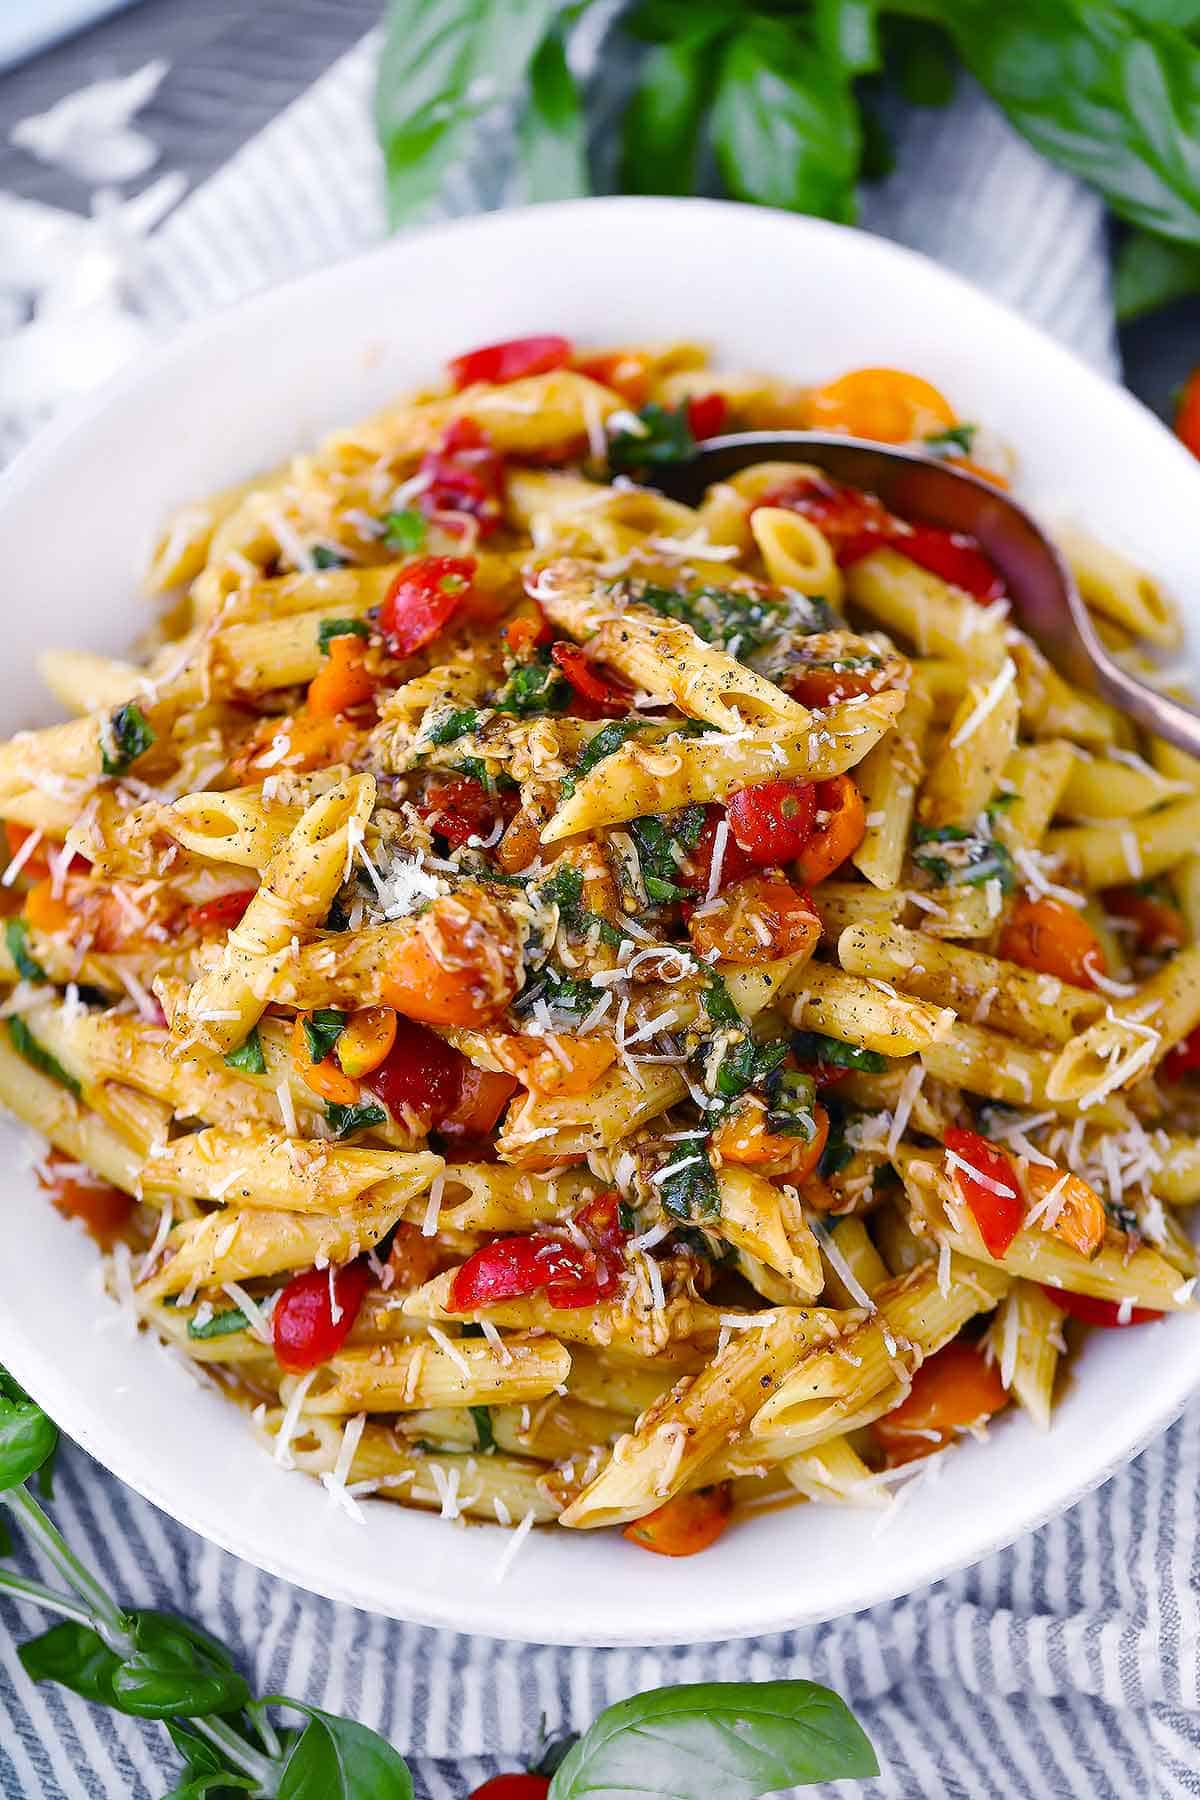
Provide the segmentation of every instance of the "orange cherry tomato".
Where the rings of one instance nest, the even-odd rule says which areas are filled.
[[[875,1436],[893,1467],[932,1453],[966,1429],[983,1422],[1006,1406],[1009,1397],[996,1364],[975,1344],[957,1338],[927,1360],[915,1371],[909,1393],[897,1407],[874,1423]]]
[[[468,1062],[461,1072],[458,1097],[452,1111],[438,1122],[438,1129],[443,1135],[457,1139],[485,1138],[493,1131],[519,1084],[514,1075],[484,1070]]]
[[[1104,909],[1109,915],[1127,921],[1136,928],[1136,942],[1138,950],[1151,955],[1160,955],[1182,947],[1187,940],[1187,926],[1181,911],[1164,895],[1155,891],[1145,892],[1135,886],[1124,886],[1104,891],[1103,898]]]
[[[952,1164],[953,1179],[961,1197],[971,1212],[990,1255],[999,1258],[1003,1256],[1022,1225],[1026,1211],[1015,1169],[1009,1158],[987,1139],[972,1131],[952,1126],[944,1132],[945,1147],[955,1160]]]
[[[34,884],[26,894],[22,909],[24,918],[33,929],[50,934],[71,930],[75,917],[65,892],[55,894],[51,878],[45,877]]]
[[[21,874],[33,881],[41,879],[50,874],[50,857],[60,853],[64,847],[63,842],[56,838],[44,835],[21,864]],[[4,829],[9,861],[16,858],[29,838],[34,835],[32,829],[12,821],[4,821]],[[77,853],[73,853],[67,866],[67,873],[80,873],[88,868],[87,860]]]
[[[362,740],[362,734],[345,716],[319,717],[305,710],[289,716],[264,718],[249,739],[243,744],[230,761],[231,774],[241,780],[281,773],[303,773],[350,760]]]
[[[579,372],[620,395],[631,409],[638,410],[645,404],[649,393],[649,359],[640,353],[623,349],[584,358],[575,364]]]
[[[366,1076],[386,1060],[395,1041],[397,1029],[397,1018],[393,1009],[386,1007],[368,1007],[354,1012],[334,1043],[334,1054],[344,1074],[356,1080]]]
[[[812,954],[821,936],[820,921],[807,893],[778,876],[754,875],[732,884],[710,903],[694,911],[688,921],[689,936],[697,953],[703,957],[715,951],[720,959],[746,965],[802,954]]]
[[[416,1224],[401,1220],[394,1228],[386,1266],[392,1273],[390,1289],[406,1292],[421,1286],[437,1272],[440,1254],[434,1238],[424,1235]]]
[[[1183,386],[1176,409],[1174,425],[1175,433],[1193,455],[1200,457],[1200,367],[1192,370]]]
[[[804,1181],[815,1172],[826,1147],[829,1133],[829,1115],[819,1103],[813,1107],[815,1134],[811,1140],[768,1131],[765,1109],[755,1104],[744,1106],[721,1123],[713,1134],[713,1147],[722,1161],[751,1166],[772,1165],[772,1173],[796,1182]]]
[[[360,1084],[345,1074],[334,1059],[332,1052],[319,1062],[313,1061],[304,1025],[307,1014],[296,1015],[291,1031],[290,1046],[293,1063],[308,1086],[325,1100],[344,1105],[352,1105],[357,1102],[360,1092]]]
[[[1106,961],[1100,940],[1078,910],[1051,897],[1021,898],[1015,902],[998,940],[997,954],[1004,959],[1081,987],[1094,987],[1094,972],[1106,973]]]
[[[345,713],[371,699],[375,683],[365,665],[365,643],[356,635],[348,633],[334,637],[329,641],[326,660],[308,687],[307,708],[314,718],[332,718]]]
[[[437,900],[415,922],[414,929],[381,980],[381,998],[407,1017],[429,1024],[472,1026],[490,1022],[502,1012],[516,993],[521,966],[519,948],[511,927],[486,895],[460,892],[452,898]]]
[[[601,1037],[580,1038],[557,1034],[541,1037],[508,1034],[491,1039],[492,1053],[520,1083],[539,1096],[580,1095],[589,1091],[616,1059],[616,1047],[612,1040]]]
[[[657,1554],[674,1557],[690,1556],[711,1547],[723,1533],[731,1519],[733,1505],[731,1488],[727,1482],[677,1495],[650,1513],[626,1526],[621,1534],[629,1541]]]
[[[1045,1230],[1087,1258],[1094,1256],[1103,1242],[1107,1226],[1107,1216],[1102,1201],[1089,1184],[1076,1175],[1059,1169],[1030,1163],[1024,1174],[1023,1183],[1026,1197],[1033,1206],[1066,1177],[1057,1201],[1052,1222],[1045,1225]]]
[[[839,432],[884,443],[907,443],[949,428],[956,422],[954,412],[945,397],[927,381],[908,372],[882,367],[854,370],[808,394],[808,424],[812,429]]]
[[[809,885],[815,885],[829,876],[858,848],[866,832],[866,814],[860,792],[850,776],[844,774],[816,784],[816,824],[797,858],[796,867],[803,881]]]
[[[118,1239],[129,1220],[135,1203],[129,1195],[56,1152],[52,1152],[37,1172],[38,1184],[48,1192],[55,1207],[63,1216],[82,1220],[90,1236],[106,1250]]]

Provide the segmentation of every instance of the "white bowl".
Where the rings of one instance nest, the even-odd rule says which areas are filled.
[[[430,375],[448,355],[493,338],[556,329],[593,342],[690,337],[709,341],[723,362],[819,379],[868,362],[912,367],[943,387],[965,418],[983,420],[1019,447],[1024,492],[1071,508],[1139,555],[1186,599],[1193,562],[1200,475],[1190,458],[1144,408],[1013,314],[921,258],[855,231],[769,212],[700,201],[598,200],[486,217],[429,231],[258,297],[194,326],[113,387],[82,416],[48,429],[0,486],[0,559],[7,595],[0,717],[4,731],[42,721],[34,655],[52,643],[123,652],[146,616],[137,585],[148,545],[169,508],[262,467]],[[1001,1421],[988,1443],[958,1447],[881,1532],[874,1515],[814,1506],[746,1521],[694,1565],[645,1555],[612,1534],[534,1533],[503,1585],[494,1576],[508,1536],[374,1503],[363,1526],[342,1515],[317,1484],[274,1467],[237,1412],[149,1342],[96,1324],[113,1310],[90,1282],[96,1251],[53,1212],[15,1150],[21,1134],[5,1126],[10,1165],[0,1261],[0,1358],[74,1438],[129,1485],[214,1542],[305,1588],[388,1615],[502,1637],[581,1644],[687,1642],[766,1632],[849,1613],[948,1575],[1056,1514],[1113,1472],[1176,1416],[1200,1378],[1200,1316],[1091,1337],[1045,1438],[1019,1416]]]

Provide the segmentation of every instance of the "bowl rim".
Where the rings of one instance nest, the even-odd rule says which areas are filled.
[[[576,223],[581,216],[639,214],[686,222],[690,234],[727,224],[805,235],[815,246],[859,238],[885,263],[905,263],[949,293],[958,290],[982,325],[993,316],[1008,332],[1052,351],[1094,386],[1106,389],[1107,403],[1154,427],[1192,480],[1197,472],[1193,459],[1139,400],[1025,317],[921,253],[848,227],[772,209],[701,198],[606,196],[552,203],[437,222],[316,270],[262,288],[187,323],[96,390],[71,405],[35,435],[0,476],[0,522],[26,488],[40,481],[75,434],[93,427],[122,402],[227,333],[289,306],[297,296],[351,284],[362,273],[431,241],[500,239],[534,214],[548,222]],[[754,1609],[730,1605],[723,1614],[661,1628],[644,1619],[626,1631],[587,1631],[547,1613],[535,1631],[511,1617],[504,1588],[475,1592],[468,1604],[458,1593],[375,1605],[359,1583],[339,1580],[335,1563],[297,1568],[283,1546],[273,1552],[269,1534],[251,1531],[231,1508],[222,1517],[181,1485],[173,1489],[168,1471],[143,1456],[134,1479],[122,1469],[123,1449],[130,1435],[112,1415],[100,1421],[72,1416],[70,1382],[36,1341],[6,1326],[1,1316],[0,1353],[18,1381],[67,1424],[62,1428],[109,1472],[197,1535],[277,1578],[332,1600],[432,1627],[536,1644],[649,1646],[707,1642],[718,1632],[728,1638],[760,1636],[848,1615],[783,1597],[772,1606],[760,1595]],[[1200,1382],[1200,1337],[1194,1358],[1172,1358],[1162,1372],[1162,1385],[1149,1391],[1127,1444],[1097,1468],[1069,1481],[1054,1499],[1022,1513],[980,1539],[965,1556],[959,1548],[927,1552],[915,1576],[897,1558],[895,1575],[881,1575],[855,1599],[854,1612],[896,1599],[969,1567],[1061,1514],[1117,1473],[1175,1420]]]

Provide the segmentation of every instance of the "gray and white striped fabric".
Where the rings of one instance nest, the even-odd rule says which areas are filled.
[[[584,1725],[609,1701],[653,1685],[693,1680],[809,1676],[832,1684],[854,1705],[877,1747],[884,1773],[863,1791],[892,1800],[1125,1800],[1129,1796],[1200,1796],[1200,1405],[1104,1489],[1009,1551],[905,1601],[820,1627],[748,1642],[688,1648],[597,1652],[508,1645],[388,1622],[308,1596],[246,1566],[183,1530],[73,1450],[63,1456],[53,1510],[65,1531],[129,1603],[183,1609],[235,1646],[259,1692],[286,1690],[375,1725],[410,1757],[423,1800],[459,1800],[485,1775],[520,1764],[544,1717],[551,1732]],[[1024,310],[1104,369],[1116,369],[1100,209],[1073,184],[1036,161],[978,94],[966,93],[948,111],[911,116],[901,124],[899,171],[868,200],[866,224],[931,253]],[[149,316],[164,328],[260,285],[343,256],[382,232],[377,168],[367,126],[371,44],[352,52],[166,221],[149,248],[140,296]],[[31,1610],[0,1606],[0,1792],[27,1800],[155,1800],[175,1764],[162,1733],[25,1681],[14,1643],[43,1623]],[[464,210],[496,199],[465,171],[447,209]]]

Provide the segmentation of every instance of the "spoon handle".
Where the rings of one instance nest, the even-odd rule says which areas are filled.
[[[1143,728],[1195,757],[1200,758],[1200,715],[1174,698],[1159,691],[1125,669],[1112,655],[1099,637],[1085,604],[1072,583],[1068,587],[1069,602],[1076,626],[1092,666],[1093,683],[1103,696]]]

